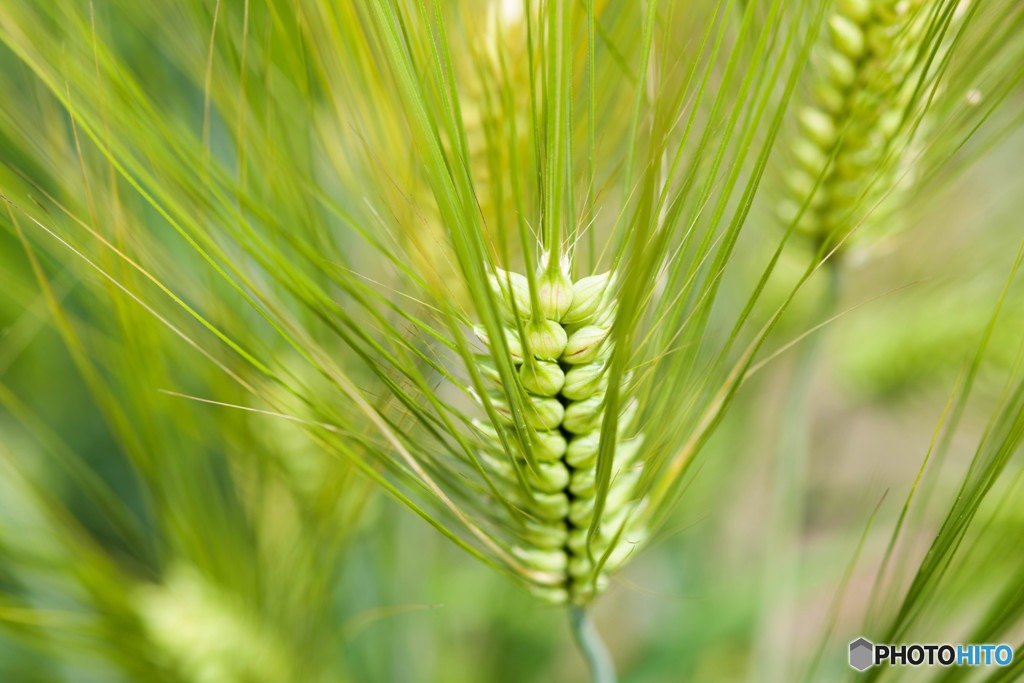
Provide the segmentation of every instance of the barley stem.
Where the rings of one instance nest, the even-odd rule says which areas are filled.
[[[752,673],[752,680],[767,681],[786,680],[789,663],[784,652],[773,646],[773,639],[777,635],[779,615],[792,609],[796,603],[801,559],[800,546],[805,511],[806,477],[811,457],[811,440],[814,418],[812,385],[824,340],[824,330],[819,330],[802,343],[794,363],[780,418],[782,422],[775,448],[774,498],[762,577],[761,596],[761,624],[755,649],[757,666]],[[840,291],[840,265],[830,260],[825,262],[819,271],[826,279],[826,289],[819,304],[815,320],[827,320],[834,314]]]
[[[574,638],[580,650],[587,662],[591,675],[591,683],[616,683],[617,679],[614,662],[591,619],[583,607],[569,607],[570,622]]]

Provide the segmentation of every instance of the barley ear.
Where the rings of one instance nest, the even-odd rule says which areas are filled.
[[[615,300],[608,295],[614,279],[608,274],[587,277],[572,283],[560,273],[550,274],[541,263],[536,288],[541,294],[542,320],[532,319],[525,325],[526,341],[521,356],[514,351],[510,359],[516,366],[519,386],[496,392],[491,401],[502,415],[510,409],[501,394],[522,389],[525,393],[524,416],[535,432],[531,440],[521,445],[529,455],[510,465],[490,462],[491,474],[514,487],[513,469],[529,470],[529,462],[540,463],[526,478],[530,490],[509,490],[508,496],[521,504],[525,515],[523,542],[512,550],[516,558],[545,579],[530,585],[535,595],[553,603],[585,604],[608,585],[608,573],[621,564],[633,548],[627,541],[642,531],[633,524],[639,504],[633,497],[638,472],[632,469],[642,437],[625,438],[636,414],[636,402],[630,402],[614,416],[606,412],[608,327],[594,324],[615,315]],[[607,418],[619,421],[619,443],[615,449],[615,476],[601,517],[602,532],[588,540],[588,530],[593,524],[596,466],[602,424]],[[509,305],[516,294],[513,288],[498,288]],[[490,432],[496,448],[500,448],[498,432]],[[516,339],[516,330],[507,327],[507,337]],[[523,282],[525,276],[513,275],[507,280]],[[511,420],[503,427],[512,437]],[[555,583],[548,580],[553,573],[561,576]]]
[[[870,225],[886,222],[906,197],[914,179],[912,163],[916,153],[910,142],[917,123],[915,106],[924,69],[922,56],[934,47],[926,41],[928,21],[919,1],[894,3],[889,0],[843,0],[837,3],[827,21],[827,36],[813,65],[809,90],[796,111],[794,130],[787,145],[788,166],[783,175],[784,196],[776,207],[779,219],[818,243],[831,247],[840,243],[871,214]],[[884,202],[884,210],[874,210]]]

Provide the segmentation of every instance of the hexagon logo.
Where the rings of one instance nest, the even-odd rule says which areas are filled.
[[[858,671],[863,671],[874,665],[873,651],[874,647],[872,643],[861,636],[856,640],[851,642],[849,646],[849,662],[850,666]]]

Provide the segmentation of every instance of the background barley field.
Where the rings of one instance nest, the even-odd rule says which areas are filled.
[[[1009,0],[695,0],[183,0],[0,0],[0,682],[172,681],[181,683],[580,681],[1011,681],[1024,673],[1024,288],[1024,6]],[[1010,667],[850,669],[846,647],[860,635],[879,643],[1007,643],[1016,654]]]

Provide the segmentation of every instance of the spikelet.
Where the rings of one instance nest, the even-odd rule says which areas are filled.
[[[813,63],[809,96],[796,113],[796,131],[788,145],[790,164],[784,176],[784,197],[777,209],[778,217],[787,225],[798,219],[796,229],[819,243],[835,244],[847,235],[883,198],[885,211],[874,211],[869,222],[874,225],[886,222],[892,210],[897,208],[913,181],[910,163],[914,156],[908,139],[913,99],[919,73],[916,57],[925,28],[924,13],[917,11],[921,0],[839,0],[828,19],[828,40]]]
[[[616,305],[610,294],[615,279],[609,274],[588,277],[572,283],[563,271],[550,272],[542,260],[536,288],[542,320],[532,314],[529,288],[522,276],[500,271],[491,281],[496,294],[522,317],[507,324],[506,337],[524,396],[524,417],[533,432],[526,447],[539,466],[532,472],[523,456],[513,465],[497,457],[485,459],[490,473],[508,489],[507,495],[524,514],[519,544],[512,550],[518,561],[536,571],[529,589],[538,596],[556,604],[584,604],[607,586],[609,574],[627,558],[642,531],[637,520],[642,502],[635,500],[635,486],[640,473],[636,467],[644,437],[633,433],[637,407],[635,400],[627,402],[613,419],[618,419],[618,442],[614,451],[613,476],[598,532],[588,548],[587,534],[593,520],[596,489],[596,471],[602,422],[606,418],[605,397],[608,386],[607,364],[612,347],[608,336]],[[508,416],[504,389],[496,388],[489,398],[500,415]],[[498,446],[498,432],[479,422],[477,427]],[[526,473],[530,491],[523,490],[516,477],[516,468]],[[519,340],[519,328],[526,330],[525,344]],[[501,427],[512,435],[511,421]]]

